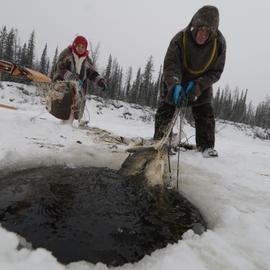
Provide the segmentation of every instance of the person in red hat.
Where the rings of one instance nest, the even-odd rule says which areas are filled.
[[[103,90],[106,90],[106,85],[105,81],[96,70],[91,59],[89,55],[89,51],[87,50],[88,42],[86,38],[82,36],[78,36],[74,39],[73,43],[61,52],[58,58],[58,60],[55,66],[53,76],[53,81],[77,81],[81,89],[82,97],[83,100],[82,105],[84,107],[80,109],[80,116],[75,115],[75,117],[71,112],[69,117],[71,123],[75,119],[81,119],[84,110],[85,104],[85,96],[89,87],[89,81],[93,82]]]

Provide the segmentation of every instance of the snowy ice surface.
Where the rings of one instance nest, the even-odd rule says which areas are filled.
[[[140,262],[116,268],[128,270],[155,269],[221,270],[226,269],[265,270],[270,269],[270,152],[270,141],[255,139],[232,124],[217,123],[216,146],[220,157],[212,159],[203,158],[200,153],[194,151],[180,152],[180,173],[179,188],[191,202],[197,206],[207,222],[209,229],[200,236],[196,235],[191,231],[185,233],[182,240],[177,243],[156,251],[149,256],[145,256]],[[118,158],[105,154],[103,158],[100,147],[89,135],[86,130],[79,129],[75,126],[63,125],[60,121],[47,113],[41,100],[33,95],[25,95],[20,87],[34,94],[36,87],[4,82],[0,88],[0,103],[16,106],[17,110],[4,109],[0,107],[0,170],[12,170],[42,164],[66,164],[70,166],[87,165],[92,162],[89,153],[97,154],[104,163],[96,164],[102,166],[106,164],[116,168],[124,157],[122,153]],[[0,270],[57,270],[67,269],[71,270],[108,269],[106,265],[99,263],[95,265],[84,261],[72,263],[66,266],[60,264],[47,250],[40,248],[35,250],[17,249],[19,239],[17,235],[0,227]],[[127,104],[118,102],[124,106],[118,109],[111,105],[106,108],[101,108],[99,102],[92,99],[86,103],[90,116],[90,126],[95,126],[112,132],[117,135],[150,138],[153,133],[153,116],[151,121],[141,121],[154,112],[132,108]],[[187,137],[194,135],[194,129],[189,126],[185,125],[184,129]],[[173,156],[172,161],[174,169],[173,173],[175,186],[177,156]],[[104,154],[108,150],[104,145]],[[195,142],[193,136],[190,142]]]

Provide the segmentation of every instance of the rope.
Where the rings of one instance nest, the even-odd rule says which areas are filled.
[[[169,171],[170,185],[172,182],[172,174],[171,165],[170,156],[171,142],[171,138],[170,138],[168,150],[167,154],[168,160],[168,167]]]
[[[160,150],[164,145],[168,139],[175,124],[179,113],[180,112],[180,108],[177,107],[175,111],[172,119],[171,122],[170,122],[166,132],[162,138],[158,143],[156,147],[157,150]]]
[[[182,113],[182,109],[179,107],[176,108],[174,115],[169,127],[167,134],[163,137],[163,140],[167,140],[174,125],[176,121],[179,114],[180,112],[180,117],[179,134],[179,138],[178,145],[180,145],[181,141],[182,127],[183,117],[184,119],[186,114],[187,108],[187,99],[185,99],[185,101],[183,105],[185,109],[184,108],[184,113]],[[168,160],[169,174],[170,182],[172,182],[172,176],[171,165],[170,154],[172,138],[170,136],[168,151],[167,156],[168,154]],[[180,151],[178,151],[177,166],[177,190],[179,190],[179,184],[180,169],[179,171],[180,163]],[[181,116],[182,114],[182,118]]]
[[[185,101],[183,105],[184,107],[184,113],[182,109],[180,111],[179,128],[179,138],[178,145],[180,145],[181,141],[182,128],[183,124],[183,119],[185,118],[187,110],[187,99],[185,99]],[[177,180],[176,178],[177,182],[177,191],[179,191],[179,186],[180,170],[180,150],[179,148],[177,159]]]
[[[172,175],[171,166],[170,155],[171,143],[172,137],[170,137],[171,131],[172,131],[177,119],[178,115],[180,111],[180,108],[177,107],[175,111],[172,119],[171,122],[170,122],[166,132],[163,137],[158,143],[156,147],[157,150],[160,150],[164,145],[170,136],[169,142],[167,154],[168,160],[169,173],[170,183],[172,183]]]

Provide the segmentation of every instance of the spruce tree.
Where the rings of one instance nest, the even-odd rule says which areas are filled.
[[[254,124],[254,110],[252,102],[250,101],[248,106],[246,115],[245,122],[246,124],[250,124],[252,128]]]
[[[136,75],[136,78],[132,85],[131,92],[131,102],[134,103],[138,103],[138,97],[139,91],[141,84],[142,79],[141,72],[141,68],[139,68]]]
[[[7,36],[7,29],[5,25],[1,30],[0,35],[0,59],[3,59],[4,57],[5,48]]]
[[[21,49],[19,42],[18,34],[18,30],[16,28],[14,31],[14,53],[13,57],[14,57],[13,61],[16,63],[19,63],[20,59],[19,61],[20,57]]]
[[[19,63],[20,65],[25,66],[28,64],[27,53],[27,45],[25,42],[24,44],[21,51],[21,55]]]
[[[13,62],[14,60],[14,44],[15,36],[14,29],[11,29],[7,36],[4,48],[4,52],[3,57],[5,60]]]
[[[28,42],[27,51],[27,62],[26,66],[30,68],[33,68],[34,60],[35,41],[35,33],[33,30],[30,36],[30,38]]]
[[[124,94],[122,89],[123,73],[123,68],[119,66],[119,69],[117,77],[117,99],[119,100],[123,100],[123,94]]]
[[[47,42],[42,53],[39,66],[40,66],[39,71],[42,73],[47,74]]]
[[[216,116],[219,117],[220,113],[220,108],[221,108],[220,104],[221,102],[220,98],[221,99],[220,95],[221,95],[220,87],[218,87],[218,89],[213,100],[213,105],[214,111]]]
[[[50,76],[52,79],[54,74],[56,63],[57,63],[58,55],[58,47],[56,47],[55,53],[53,58],[51,70],[50,75]]]
[[[105,79],[109,85],[109,83],[111,78],[112,68],[112,57],[110,53],[108,61],[106,68],[105,75]]]
[[[126,75],[125,88],[125,100],[129,102],[130,100],[131,85],[132,75],[132,67],[129,67]]]
[[[110,90],[109,88],[110,97],[114,99],[116,99],[118,94],[118,83],[119,73],[120,67],[116,59],[113,59],[111,73],[109,84]]]
[[[160,97],[161,84],[162,76],[162,66],[161,64],[157,80],[156,81],[154,84],[153,88],[153,92],[151,98],[150,104],[149,104],[152,108],[156,108],[157,106],[158,101]]]
[[[151,56],[150,56],[146,64],[143,75],[142,76],[142,83],[139,92],[139,98],[138,102],[142,105],[149,105],[150,103],[151,94],[152,90],[151,86],[152,86],[153,61],[153,57]]]
[[[16,63],[20,64],[21,63],[22,51],[22,47],[18,47],[18,49],[16,55]]]
[[[45,73],[47,76],[49,74],[50,66],[50,60],[51,59],[47,58],[46,68]]]

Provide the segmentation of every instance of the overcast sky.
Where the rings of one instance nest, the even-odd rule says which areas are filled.
[[[227,40],[227,59],[224,72],[220,81],[215,84],[215,90],[218,86],[225,87],[227,83],[232,90],[237,86],[241,89],[249,89],[249,99],[256,103],[264,100],[265,96],[269,95],[270,85],[270,48],[270,32],[268,28],[270,24],[270,0],[264,0],[257,1],[251,0],[219,0],[213,1],[194,0],[190,1],[172,0],[41,0],[14,0],[10,1],[0,0],[1,5],[0,16],[0,27],[6,25],[9,29],[13,27],[18,29],[21,43],[27,42],[32,31],[36,30],[36,41],[37,45],[36,54],[39,58],[47,41],[49,55],[52,60],[56,45],[61,50],[71,43],[77,34],[83,35],[95,45],[100,43],[100,55],[98,60],[100,69],[105,66],[110,53],[117,58],[119,63],[125,70],[129,66],[133,66],[135,74],[138,67],[144,67],[149,55],[153,56],[156,73],[162,63],[171,38],[180,30],[187,26],[195,12],[203,5],[208,4],[218,6],[220,13],[220,29]]]

